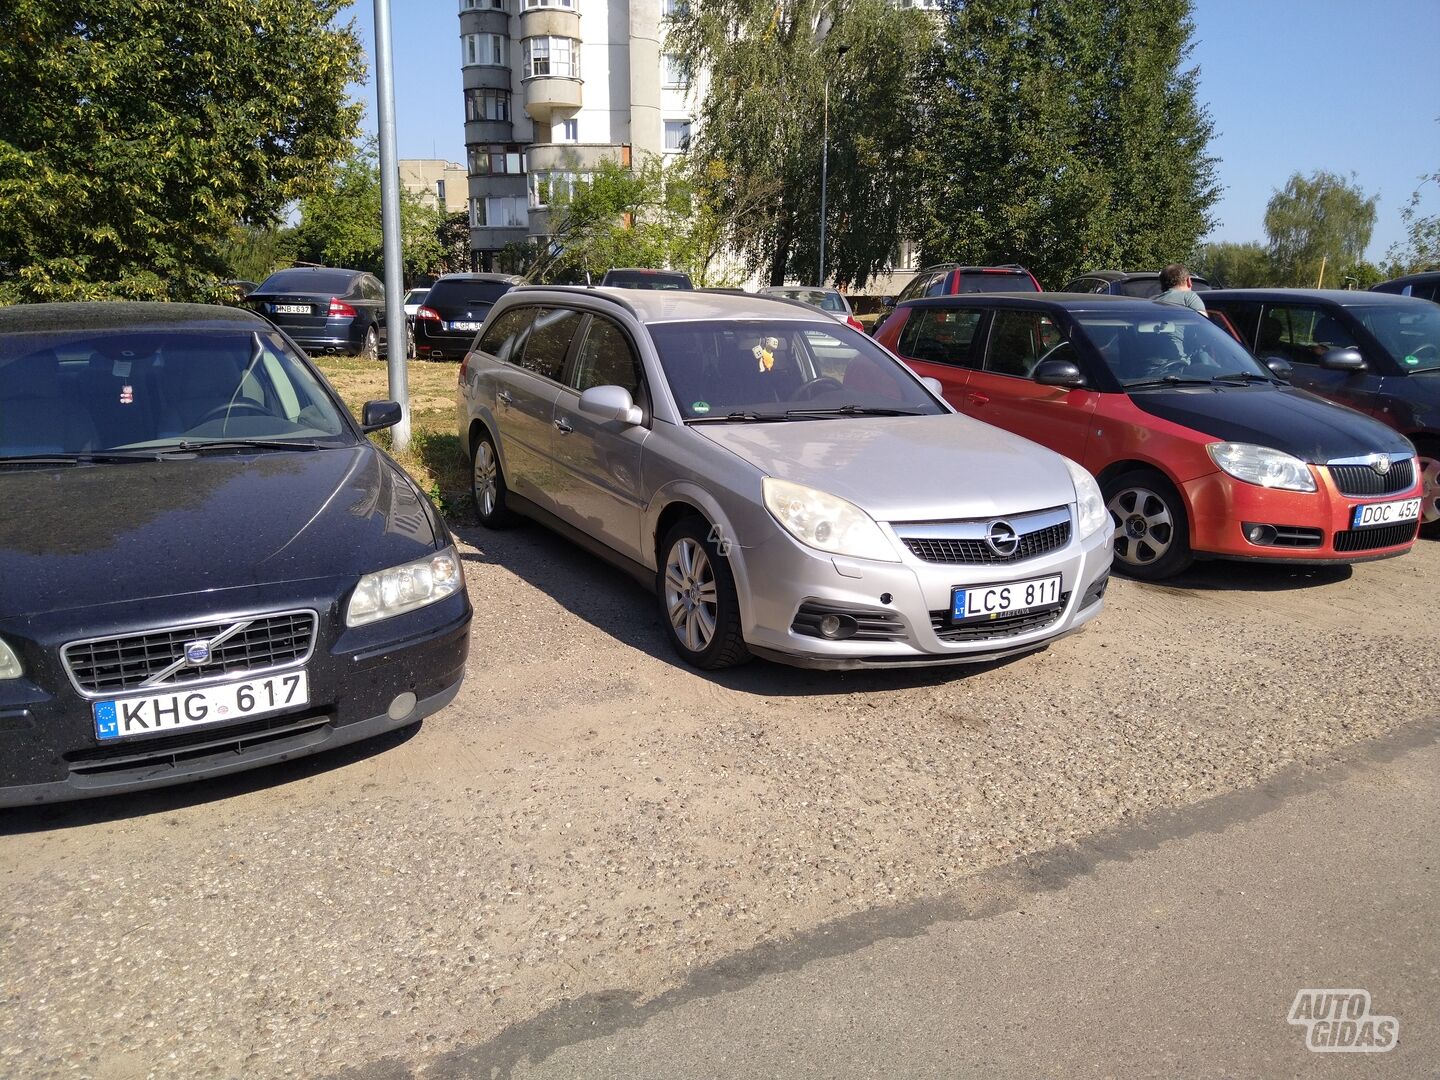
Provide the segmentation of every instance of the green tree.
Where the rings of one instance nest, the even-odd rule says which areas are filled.
[[[1427,215],[1420,214],[1422,192],[1427,184],[1440,188],[1440,171],[1424,176],[1401,213],[1401,218],[1406,230],[1405,242],[1396,242],[1387,252],[1387,259],[1393,272],[1392,276],[1440,268],[1440,213]]]
[[[1274,284],[1274,276],[1266,246],[1257,242],[1242,243],[1226,242],[1215,242],[1202,245],[1189,260],[1190,269],[1213,284],[1231,288],[1267,287]]]
[[[330,186],[305,197],[300,204],[301,218],[296,230],[296,258],[304,261],[367,271],[384,276],[381,183],[374,139],[354,147],[335,171]],[[448,255],[440,236],[445,214],[414,193],[402,189],[400,210],[403,266],[406,279],[432,272]]]
[[[0,301],[115,297],[192,298],[225,272],[218,251],[238,222],[267,225],[278,221],[285,206],[325,181],[328,165],[344,152],[356,133],[361,107],[347,99],[346,86],[364,76],[360,42],[352,26],[335,21],[350,0],[9,0],[0,7]]]
[[[695,213],[695,191],[684,161],[670,166],[654,155],[645,155],[628,167],[608,158],[584,174],[567,173],[565,178],[539,176],[539,191],[548,206],[549,222],[544,243],[530,245],[523,254],[526,276],[532,280],[582,282],[587,274],[596,281],[612,266],[666,267],[688,271],[700,285],[706,282],[709,269],[695,225],[705,217]]]
[[[1357,183],[1347,183],[1342,177],[1322,170],[1305,177],[1298,172],[1293,174],[1283,189],[1276,191],[1268,202],[1264,222],[1269,241],[1269,255],[1279,285],[1315,287],[1324,264],[1326,284],[1340,285],[1346,275],[1356,276],[1371,237],[1376,217],[1377,196],[1366,196]]]
[[[1024,0],[965,0],[947,13],[943,39],[926,80],[934,95],[918,126],[924,147],[921,197],[912,231],[926,260],[948,259],[972,263],[1023,262],[1047,284],[1058,284],[1080,271],[1098,268],[1157,267],[1188,254],[1211,226],[1210,208],[1218,197],[1214,158],[1207,151],[1214,126],[1197,95],[1198,69],[1185,67],[1191,48],[1191,0],[1071,0],[1060,5]]]
[[[708,90],[698,110],[701,125],[692,148],[702,199],[747,267],[777,285],[789,277],[813,282],[818,272],[820,188],[825,88],[829,86],[829,184],[827,214],[827,277],[861,283],[890,260],[910,198],[916,150],[913,127],[923,89],[917,75],[934,41],[933,21],[921,11],[895,9],[881,0],[692,0],[668,26],[667,47],[692,74],[704,68],[709,74]],[[823,15],[831,21],[830,33],[818,44],[815,30]]]

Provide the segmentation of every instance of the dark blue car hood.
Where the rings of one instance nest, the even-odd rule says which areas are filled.
[[[1405,438],[1377,420],[1294,387],[1259,384],[1248,386],[1211,386],[1131,391],[1131,401],[1142,411],[1221,440],[1256,444],[1280,450],[1312,463],[1382,452],[1400,456],[1411,452]]]
[[[158,597],[328,577],[348,578],[408,561],[435,549],[447,534],[432,507],[403,472],[381,452],[368,444],[313,451],[208,456],[134,463],[0,471],[0,621],[52,611]]]

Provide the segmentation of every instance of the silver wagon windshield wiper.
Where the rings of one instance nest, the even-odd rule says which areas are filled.
[[[737,411],[722,415],[709,415],[685,419],[685,424],[755,422],[775,422],[788,420],[789,416],[783,413],[760,413],[748,411]]]
[[[882,416],[906,416],[927,415],[917,410],[887,407],[871,407],[850,404],[842,406],[827,408],[797,409],[788,410],[787,417],[807,417]]]

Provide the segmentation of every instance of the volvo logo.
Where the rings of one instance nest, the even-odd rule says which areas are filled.
[[[1390,470],[1392,463],[1390,455],[1382,453],[1377,453],[1369,456],[1368,461],[1369,466],[1377,475],[1382,476],[1386,475]]]
[[[185,661],[192,666],[201,666],[209,662],[212,656],[210,645],[207,641],[197,640],[186,644],[184,650]]]
[[[989,524],[985,541],[994,553],[1002,557],[1008,557],[1014,554],[1018,548],[1019,542],[1019,537],[1015,530],[1007,521],[998,520]]]

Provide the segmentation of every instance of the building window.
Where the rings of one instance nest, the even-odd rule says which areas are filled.
[[[665,120],[664,125],[664,149],[669,152],[682,152],[688,150],[690,144],[692,123],[688,120]]]
[[[468,147],[469,161],[469,174],[478,176],[489,175],[520,175],[523,171],[523,158],[517,145],[472,145]]]
[[[471,226],[478,228],[486,227],[505,228],[525,227],[527,223],[527,200],[525,196],[502,196],[504,197],[470,198],[471,216]]]
[[[524,39],[524,66],[523,77],[527,78],[540,76],[549,77],[580,78],[580,57],[579,42],[569,38],[557,37],[536,37]]]
[[[578,138],[578,120],[573,118],[564,120],[553,128],[553,137],[555,142],[576,142]]]
[[[462,60],[464,66],[485,65],[497,65],[502,66],[506,64],[506,36],[498,34],[482,33],[462,35]]]
[[[674,18],[683,17],[688,14],[688,6],[685,0],[662,0],[662,16],[669,18]]]
[[[444,178],[436,180],[436,193],[438,205],[443,209],[446,201],[446,184]]]
[[[539,8],[554,8],[573,9],[575,6],[575,0],[524,0],[524,6],[527,10]]]
[[[662,85],[667,88],[683,89],[689,85],[678,57],[669,53],[662,55]]]
[[[506,10],[507,0],[460,0],[460,8],[461,12],[473,10]]]
[[[511,93],[507,90],[485,88],[465,90],[465,109],[467,121],[502,121],[507,122],[511,119],[510,106]]]
[[[529,207],[535,209],[544,209],[557,200],[567,200],[573,195],[576,184],[589,179],[588,174],[579,174],[563,172],[530,173],[528,184],[529,192]]]

